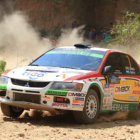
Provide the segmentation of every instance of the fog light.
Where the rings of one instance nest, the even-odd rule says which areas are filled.
[[[47,101],[45,100],[43,100],[43,104],[47,104]]]
[[[6,99],[10,100],[10,97],[8,96],[6,96]]]

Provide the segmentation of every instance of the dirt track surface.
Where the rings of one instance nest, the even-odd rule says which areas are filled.
[[[17,119],[13,119],[5,116],[0,112],[0,140],[27,140],[25,139],[32,140],[74,140],[72,139],[79,140],[140,140],[140,116],[134,117],[135,114],[132,114],[131,118],[128,118],[126,114],[107,115],[103,116],[105,115],[100,116],[98,120],[93,124],[87,125],[80,125],[76,124],[71,116],[67,115],[67,116],[62,115],[56,116],[48,116],[45,112],[45,114],[40,113],[31,111],[29,112],[24,112],[24,113],[21,117]]]

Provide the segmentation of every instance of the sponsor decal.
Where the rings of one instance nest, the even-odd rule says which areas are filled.
[[[133,94],[139,94],[140,96],[140,90],[135,90],[134,89]]]
[[[128,99],[133,100],[135,100],[136,102],[137,98],[136,96],[128,96]]]
[[[128,94],[130,91],[130,86],[119,86],[115,87],[115,94]]]
[[[50,89],[44,94],[49,95],[54,95],[63,96],[67,96],[68,92],[69,91],[63,90],[56,90]]]
[[[34,80],[45,76],[46,72],[35,72],[27,71],[25,72],[21,75],[26,76],[30,77],[28,78]]]
[[[104,95],[103,102],[103,109],[108,110],[112,109],[113,95],[113,93],[108,94]]]
[[[104,105],[102,109],[105,110],[112,110],[112,105],[110,106],[106,106]]]
[[[44,96],[42,98],[50,100],[51,98],[52,97]]]
[[[84,104],[71,104],[74,106],[84,106]]]
[[[120,78],[118,78],[118,77],[113,75],[113,77],[112,75],[109,79],[109,82],[112,84],[120,84]],[[118,74],[118,73],[117,72],[117,74]]]
[[[0,90],[6,90],[7,89],[7,85],[5,84],[0,84]]]
[[[136,72],[135,68],[131,67],[125,67],[126,73],[129,74],[136,74],[136,73],[135,70]]]
[[[118,103],[114,103],[112,107],[112,110],[117,111],[129,111],[129,104],[124,104]]]
[[[84,101],[84,98],[76,97],[75,96],[74,100]]]
[[[113,95],[113,91],[114,85],[112,84],[105,84],[104,87],[104,92],[103,105],[103,109],[106,110],[111,110],[112,109]]]
[[[104,87],[104,94],[108,94],[113,93],[113,89],[114,85],[112,84],[105,84]]]
[[[83,93],[74,92],[70,92],[69,91],[68,96],[74,96],[85,97],[87,95]]]
[[[78,104],[76,103],[81,104],[79,103],[83,104],[84,102],[84,98],[75,97],[73,101],[73,103],[75,103]]]
[[[134,82],[134,86],[136,87],[140,87],[140,82]]]
[[[52,103],[52,106],[55,107],[64,107],[65,108],[66,107],[67,109],[68,105],[69,104],[57,103]]]

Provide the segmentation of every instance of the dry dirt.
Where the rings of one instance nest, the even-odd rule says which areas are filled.
[[[43,114],[42,112],[30,111],[31,112],[26,111],[21,117],[17,119],[13,119],[5,116],[0,111],[0,140],[21,140],[25,139],[38,140],[70,140],[74,139],[85,140],[117,140],[140,140],[140,113],[138,114],[132,113],[134,114],[129,115],[129,118],[127,113],[119,113],[111,115],[107,114],[108,115],[101,115],[97,121],[93,124],[87,125],[80,125],[75,123],[71,115],[50,116],[50,114],[45,112]]]

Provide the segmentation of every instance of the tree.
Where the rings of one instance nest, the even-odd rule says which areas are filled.
[[[113,26],[113,29],[111,33],[114,37],[112,40],[112,41],[116,41],[123,45],[129,44],[131,42],[135,40],[140,39],[140,16],[139,14],[131,13],[127,12],[125,16],[124,16],[122,20],[118,21],[117,21],[116,25]]]

